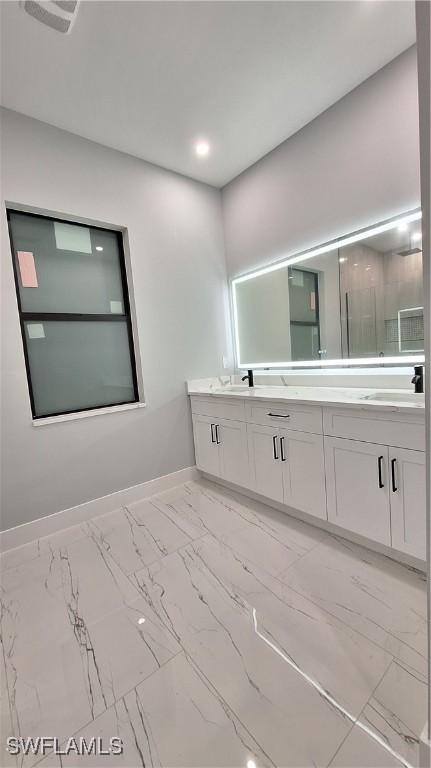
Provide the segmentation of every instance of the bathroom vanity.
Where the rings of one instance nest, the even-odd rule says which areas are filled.
[[[319,521],[319,525],[355,538],[359,536],[378,548],[404,560],[411,558],[424,561],[426,556],[425,445],[425,416],[423,396],[401,390],[385,390],[258,386],[252,389],[235,385],[206,380],[189,383],[197,467],[206,474],[274,503],[277,507],[305,514],[310,522]]]

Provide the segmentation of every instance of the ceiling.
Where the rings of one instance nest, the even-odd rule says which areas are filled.
[[[76,23],[68,36],[47,28],[23,12],[16,1],[1,3],[2,29],[2,105],[88,138],[216,186],[224,185],[415,42],[414,1],[354,0],[346,2],[109,2],[85,0],[80,6]],[[193,144],[202,137],[212,145],[209,156],[197,158]]]

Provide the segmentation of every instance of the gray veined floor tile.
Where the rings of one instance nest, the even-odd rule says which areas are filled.
[[[17,759],[6,750],[5,738],[10,735],[13,735],[13,731],[11,711],[10,705],[4,660],[3,648],[0,644],[0,733],[2,737],[0,747],[0,765],[4,768],[17,767]]]
[[[189,482],[180,487],[161,494],[158,501],[169,507],[171,514],[171,519],[175,520],[174,514],[178,519],[178,523],[186,532],[191,525],[190,538],[196,538],[208,533],[218,538],[228,535],[249,522],[250,518],[246,507],[236,502],[231,493],[222,487],[205,480],[194,482]]]
[[[427,683],[419,677],[407,671],[394,661],[387,672],[360,716],[360,721],[377,733],[393,750],[407,760],[410,765],[415,767],[419,765],[419,738],[426,722],[427,714]]]
[[[55,735],[61,739],[76,734],[122,736],[126,749],[125,757],[101,757],[99,765],[189,767],[244,766],[250,758],[258,767],[275,764],[283,768],[339,765],[380,768],[399,765],[390,750],[409,754],[421,718],[423,687],[425,683],[425,582],[417,573],[334,537],[209,482],[188,483],[131,507],[129,520],[121,513],[108,514],[10,553],[2,563],[1,634],[6,670],[1,681],[12,706],[2,712],[2,733],[27,736]],[[93,756],[84,762],[71,755],[62,765],[98,765]],[[376,735],[374,739],[353,722],[356,717]],[[53,756],[42,761],[41,766],[60,765]],[[0,765],[15,765],[1,755]]]
[[[326,533],[263,504],[258,501],[252,500],[208,481],[188,484],[190,499],[180,496],[171,492],[170,506],[177,512],[181,514],[191,506],[195,516],[199,507],[200,520],[205,527],[200,535],[206,532],[212,534],[219,540],[226,541],[250,559],[268,570],[272,575],[276,575],[288,567],[300,557],[328,538]],[[191,500],[199,498],[200,504]]]
[[[274,578],[291,566],[306,553],[297,547],[294,541],[281,542],[256,525],[249,524],[232,533],[227,537],[223,537],[223,541],[229,544],[233,551],[246,558],[263,569]]]
[[[263,751],[216,691],[181,653],[123,698],[77,735],[89,739],[94,736],[102,738],[104,746],[109,744],[110,737],[117,736],[123,741],[123,754],[119,756],[77,758],[73,755],[61,758],[63,767],[111,766],[129,768],[164,766],[166,768],[201,768],[205,766],[217,768],[246,767],[248,760],[253,760],[259,768],[268,768],[275,765],[270,756]],[[40,763],[41,768],[60,767],[59,757],[50,756]]]
[[[397,657],[407,666],[423,674],[426,663],[426,592],[425,577],[410,569],[346,541],[334,539],[315,548],[280,576],[285,583]]]
[[[87,525],[94,539],[98,541],[105,551],[109,552],[124,572],[129,574],[145,566],[187,544],[191,540],[188,535],[153,504],[151,500],[146,500],[129,505],[123,509],[98,517]]]
[[[322,542],[330,540],[330,534],[308,523],[302,521],[257,500],[251,499],[237,492],[229,491],[231,503],[236,505],[250,524],[257,527],[273,539],[281,544],[287,545],[303,554],[309,551]],[[211,484],[213,489],[217,488],[217,484]]]
[[[11,598],[19,598],[22,621],[26,619],[29,627],[34,628],[49,618],[49,614],[40,609],[49,597],[51,601],[70,602],[74,596],[79,595],[80,607],[86,622],[94,621],[132,601],[138,597],[136,590],[127,577],[103,546],[98,538],[91,533],[78,540],[74,540],[60,546],[51,545],[48,554],[27,561],[16,567],[6,570],[2,575],[2,590]],[[52,619],[53,631],[57,629]]]
[[[115,612],[88,626],[77,617],[75,625],[68,634],[50,643],[48,636],[44,645],[22,647],[18,639],[6,663],[12,707],[12,731],[4,735],[55,735],[62,740],[99,715],[116,700],[159,668],[177,653],[178,647],[170,635],[153,618],[141,598],[134,605]]]
[[[356,724],[330,763],[330,768],[405,768],[406,764],[391,753]]]
[[[54,549],[66,544],[81,539],[86,536],[86,530],[84,524],[80,524],[33,541],[0,554],[0,573],[11,568],[15,568],[24,563],[38,558],[50,553]]]
[[[392,656],[341,622],[276,579],[272,578],[261,569],[226,546],[207,536],[188,546],[187,551],[191,553],[195,563],[208,580],[230,596],[231,607],[247,611],[250,615],[255,610],[256,623],[261,632],[277,645],[301,671],[305,677],[312,679],[333,697],[353,717],[357,717],[390,664]]]
[[[326,765],[351,727],[351,719],[297,673],[288,662],[285,654],[279,652],[255,631],[253,616],[250,606],[240,595],[235,595],[210,573],[190,546],[157,562],[135,575],[137,583],[159,617],[169,627],[186,654],[214,686],[254,738],[277,765],[292,766]]]
[[[3,573],[1,632],[11,708],[13,733],[4,735],[55,735],[60,738],[66,737],[102,712],[128,690],[159,668],[179,651],[179,646],[113,559],[90,538],[85,538]]]

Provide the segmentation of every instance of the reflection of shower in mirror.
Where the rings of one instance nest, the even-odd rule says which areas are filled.
[[[415,211],[341,238],[234,280],[232,285],[237,361],[239,367],[291,367],[351,364],[353,359],[366,364],[374,364],[421,361],[423,349],[423,289],[420,211]]]

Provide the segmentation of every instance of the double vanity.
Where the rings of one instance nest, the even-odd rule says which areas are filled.
[[[325,387],[267,386],[246,387],[220,379],[189,382],[197,467],[204,473],[269,501],[291,513],[299,512],[303,518],[344,535],[367,543],[394,557],[416,564],[426,558],[425,443],[425,416],[423,395],[403,390],[346,389]]]

